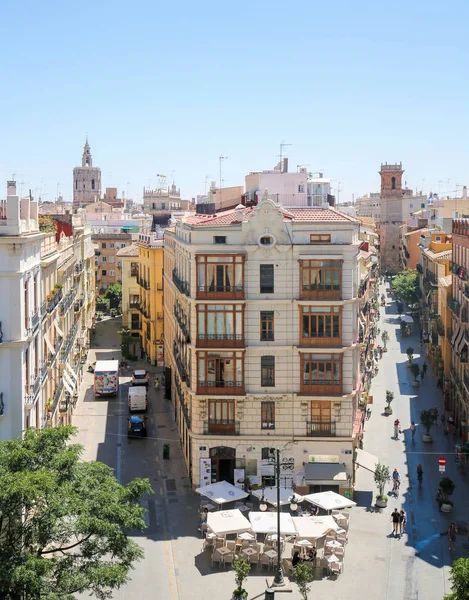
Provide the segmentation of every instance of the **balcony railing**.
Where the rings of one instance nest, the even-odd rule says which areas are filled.
[[[59,401],[64,386],[63,379],[61,379],[56,391],[54,394],[53,399],[53,404],[54,410],[57,405]]]
[[[416,269],[420,274],[423,274],[423,268],[421,264],[417,262]]]
[[[176,344],[174,342],[173,347],[173,353],[174,357],[181,381],[186,382],[187,382],[188,378],[188,376],[186,368],[183,363],[178,349]]]
[[[147,312],[146,306],[139,302],[137,308],[141,314],[147,318],[147,319],[150,318],[149,312]]]
[[[200,394],[244,394],[244,381],[218,380],[207,381],[199,380],[197,383],[197,392]]]
[[[25,405],[29,406],[33,405],[40,390],[41,384],[41,379],[38,373],[37,375],[31,377],[31,381],[30,383],[28,392],[25,397]]]
[[[80,260],[75,264],[74,273],[75,276],[79,276],[82,272],[84,268],[84,261]]]
[[[466,388],[468,395],[469,393],[469,376],[467,371],[465,371],[464,374],[463,378],[464,384]]]
[[[439,284],[438,283],[438,279],[435,273],[434,273],[428,269],[427,269],[425,273],[425,279],[435,285]]]
[[[325,287],[317,288],[316,286],[312,286],[302,285],[300,291],[300,299],[315,300],[342,300],[342,293],[341,286],[332,286],[328,289],[323,288]]]
[[[48,301],[47,308],[48,313],[52,313],[63,297],[63,293],[62,289],[58,289]]]
[[[197,339],[197,347],[244,347],[244,336],[241,334],[198,334]]]
[[[213,419],[204,421],[204,435],[233,435],[237,436],[240,435],[240,422],[233,420],[214,420]]]
[[[140,277],[137,277],[137,284],[144,288],[146,290],[150,290],[150,285],[147,281]]]
[[[182,313],[175,308],[173,312],[176,320],[184,336],[187,343],[190,343],[190,332],[185,320],[182,316]]]
[[[63,342],[63,338],[61,336],[57,336],[56,341],[54,345],[54,349],[56,356],[59,351],[61,347]]]
[[[323,379],[319,380],[307,379],[303,379],[300,394],[323,393],[327,395],[336,395],[342,393],[342,384],[340,379],[336,379],[329,381]]]
[[[32,335],[37,331],[39,325],[40,319],[40,314],[38,309],[29,319],[29,323],[28,332],[31,336]]]
[[[64,317],[73,303],[76,294],[76,290],[72,289],[67,293],[59,307],[59,312],[60,316]]]
[[[466,323],[468,323],[468,310],[469,309],[465,308],[461,310],[461,322]]]
[[[244,289],[242,285],[210,285],[208,286],[197,286],[197,297],[200,299],[244,299]]]
[[[453,297],[448,296],[447,299],[447,305],[454,314],[459,317],[461,307],[460,303],[452,298]]]
[[[138,309],[139,307],[139,301],[130,301],[129,304],[129,308],[132,309]]]
[[[42,382],[44,382],[47,376],[49,370],[49,366],[47,362],[43,362],[45,363],[42,363],[39,369],[39,373],[41,381]]]
[[[334,437],[336,434],[336,422],[319,422],[307,421],[307,430],[306,435],[310,437]]]
[[[41,304],[40,311],[41,319],[45,319],[48,313],[48,305],[47,301],[45,301]]]
[[[174,268],[173,272],[172,277],[173,282],[178,290],[183,294],[189,297],[189,284],[181,279],[177,274],[176,270]]]
[[[60,363],[65,363],[66,362],[75,342],[79,326],[78,320],[72,327],[70,332],[66,339],[60,354]]]

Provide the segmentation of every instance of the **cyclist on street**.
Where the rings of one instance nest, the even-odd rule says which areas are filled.
[[[393,492],[398,493],[400,485],[400,480],[401,480],[399,471],[395,468],[392,475],[393,483]]]

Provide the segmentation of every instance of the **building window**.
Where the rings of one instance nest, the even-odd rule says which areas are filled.
[[[115,272],[114,270],[110,270],[109,272],[109,276],[113,277],[114,275],[115,277]]]
[[[131,269],[130,269],[132,278],[133,277],[138,277],[139,273],[139,263],[135,262],[131,262]]]
[[[391,180],[391,189],[395,190],[396,188],[396,177],[392,177]]]
[[[260,239],[260,245],[269,246],[273,244],[274,242],[274,238],[273,240],[272,236],[262,236]]]
[[[209,429],[208,433],[226,432],[235,431],[235,405],[234,400],[214,400],[209,402],[209,408],[208,412],[209,418],[208,425]]]
[[[231,388],[239,393],[243,392],[243,370],[244,368],[242,352],[227,353],[198,352],[198,387],[209,391],[201,393],[207,393],[214,388]]]
[[[275,387],[275,356],[261,356],[261,387]]]
[[[242,295],[243,290],[244,268],[244,256],[216,256],[196,255],[197,267],[197,278],[198,294],[207,296],[218,294],[229,293],[232,297],[238,293]]]
[[[78,180],[77,178],[75,184],[76,188],[75,188],[77,191],[78,187]]]
[[[331,234],[310,234],[310,243],[330,243],[331,241]]]
[[[214,244],[226,244],[226,236],[214,236],[213,241]]]
[[[301,297],[313,299],[340,299],[341,291],[342,261],[328,260],[302,260],[300,264]]]
[[[103,241],[101,245],[102,249],[106,249],[106,243],[104,242]]]
[[[314,391],[321,391],[335,393],[341,392],[341,354],[301,354],[302,372],[302,376],[301,383],[303,392]]]
[[[298,187],[298,193],[304,193],[304,184],[299,184]]]
[[[340,307],[325,307],[303,306],[300,308],[301,314],[301,342],[311,343],[312,340],[319,340],[340,342],[341,338],[341,320]]]
[[[227,305],[207,305],[197,304],[198,332],[198,341],[203,342],[212,342],[216,341],[221,342],[243,342],[244,336],[243,317],[244,319],[243,305],[239,304]],[[227,343],[226,345],[232,345]]]
[[[102,272],[101,272],[103,276],[106,276],[107,274],[107,270],[103,269],[102,268]]]
[[[109,245],[110,248],[113,249],[115,248],[115,244],[111,242]]]
[[[275,402],[269,401],[261,402],[261,429],[275,429]]]
[[[92,190],[96,189],[95,188],[95,181],[96,180],[92,179],[91,184]]]
[[[103,263],[107,262],[107,258],[106,256],[102,256],[101,258],[102,262]]]
[[[274,311],[261,311],[260,316],[260,331],[261,329],[260,340],[263,341],[274,341]]]
[[[260,293],[274,293],[274,264],[260,264]]]
[[[116,262],[115,261],[115,257],[114,256],[110,256],[109,258],[109,262],[112,263]]]
[[[140,328],[140,319],[139,314],[132,313],[131,316],[131,329],[134,330],[139,330]]]

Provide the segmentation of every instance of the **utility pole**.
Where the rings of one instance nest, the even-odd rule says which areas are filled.
[[[340,192],[342,191],[340,187],[340,186],[342,182],[338,181],[337,188],[337,204],[339,204]]]
[[[223,183],[222,176],[222,161],[227,159],[229,157],[223,156],[219,156],[219,187],[221,191],[222,185],[222,181]]]
[[[283,171],[283,151],[284,147],[290,146],[293,144],[286,143],[282,140],[280,144],[280,152],[279,156],[280,160],[280,168],[281,174]]]
[[[207,184],[210,178],[210,175],[206,175],[205,177],[204,188],[204,195],[208,194],[207,193]]]

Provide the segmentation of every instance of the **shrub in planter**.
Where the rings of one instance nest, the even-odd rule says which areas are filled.
[[[388,390],[386,392],[386,401],[387,405],[385,408],[385,413],[390,414],[392,413],[392,409],[391,409],[390,405],[394,398],[394,394],[392,391]]]
[[[439,488],[436,495],[436,499],[439,505],[440,511],[445,512],[452,512],[453,503],[450,499],[450,497],[454,492],[455,487],[455,483],[448,477],[443,477],[440,481]]]
[[[387,505],[387,497],[384,493],[384,488],[391,478],[390,474],[390,470],[388,466],[378,462],[375,469],[374,476],[374,480],[379,492],[376,498],[376,505],[383,507]]]
[[[235,573],[235,580],[237,587],[233,593],[232,598],[237,600],[240,599],[247,599],[248,595],[247,591],[243,589],[243,584],[250,572],[251,566],[248,560],[240,557],[235,557],[233,561],[233,569]]]
[[[383,331],[382,335],[381,333],[381,337],[383,344],[383,351],[387,351],[387,343],[389,340],[389,334],[387,331]]]
[[[432,440],[431,433],[430,435],[431,428],[434,424],[434,416],[432,410],[422,410],[420,416],[420,423],[425,427],[425,433],[422,438],[424,442],[431,442]]]
[[[412,385],[416,386],[419,385],[418,378],[420,374],[420,368],[418,364],[414,363],[413,362],[410,368],[412,374],[414,378]]]
[[[412,362],[414,354],[414,350],[412,346],[411,348],[410,346],[406,349],[406,353],[408,357],[408,360],[409,366]]]

